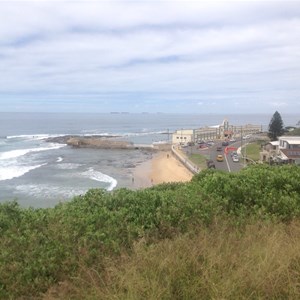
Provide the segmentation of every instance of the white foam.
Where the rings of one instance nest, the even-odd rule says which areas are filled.
[[[58,165],[57,164],[56,168],[66,170],[73,170],[79,168],[81,165],[82,167],[82,164],[74,163],[62,163]]]
[[[58,157],[56,161],[58,163],[62,162],[63,161],[63,157]]]
[[[135,133],[124,133],[120,135],[129,137],[140,136],[154,135],[158,134],[164,134],[167,132],[163,131],[152,131],[146,132],[144,129],[143,132]]]
[[[36,165],[30,166],[10,166],[0,167],[0,181],[9,180],[15,178],[20,177],[29,172],[32,170],[39,168],[45,165],[47,165],[47,163],[45,163],[43,164]]]
[[[57,200],[61,200],[59,198],[67,199],[73,197],[77,195],[84,194],[88,191],[85,189],[70,187],[63,187],[58,185],[40,184],[27,184],[25,185],[20,185],[16,186],[16,191],[27,195],[41,199],[50,199],[57,198]]]
[[[141,132],[134,132],[116,133],[109,133],[97,132],[96,129],[94,133],[91,133],[91,131],[82,131],[83,135],[83,136],[88,137],[98,136],[102,136],[121,137],[128,137],[143,136],[159,134],[165,134],[168,132],[164,131],[146,131],[149,130],[145,128],[141,130],[143,131]]]
[[[105,136],[110,137],[118,137],[119,135],[108,133],[83,133],[83,136],[87,137],[102,136],[107,137]]]
[[[107,188],[108,191],[112,191],[117,185],[117,180],[112,177],[109,176],[98,171],[96,171],[92,168],[89,168],[87,172],[82,173],[82,175],[96,181],[102,182],[109,183],[109,185]]]
[[[34,140],[42,140],[53,137],[66,136],[63,134],[34,134],[32,135],[16,135],[8,136],[5,138],[10,139],[17,139]]]
[[[47,145],[49,146],[47,147],[41,147],[24,149],[14,150],[9,151],[0,153],[0,160],[4,160],[9,159],[20,157],[32,152],[38,152],[52,150],[61,148],[67,146],[64,144],[59,144],[51,143]]]

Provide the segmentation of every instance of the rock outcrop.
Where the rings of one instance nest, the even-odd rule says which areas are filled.
[[[154,145],[140,144],[133,144],[132,142],[117,140],[117,136],[90,136],[68,135],[63,136],[53,137],[47,139],[46,142],[66,144],[73,147],[80,148],[87,148],[110,149],[138,149],[150,151],[165,150],[170,150],[171,147],[170,144],[158,144]]]
[[[89,148],[110,149],[128,149],[133,147],[134,146],[130,143],[125,141],[118,141],[107,138],[83,137],[70,137],[66,142],[66,144],[74,147],[83,148]]]

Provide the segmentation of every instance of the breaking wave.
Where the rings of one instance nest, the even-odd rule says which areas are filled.
[[[0,160],[5,160],[9,159],[16,158],[23,156],[29,153],[36,152],[38,152],[52,150],[61,148],[66,146],[63,144],[57,144],[51,143],[47,146],[49,147],[44,147],[30,148],[26,149],[12,150],[0,153]]]
[[[92,168],[89,168],[88,171],[82,173],[82,175],[96,181],[107,183],[110,185],[106,188],[107,190],[108,191],[112,191],[117,185],[117,180],[112,177],[109,176],[98,171],[96,171]]]
[[[42,164],[30,166],[8,166],[0,167],[0,181],[7,180],[8,180],[22,176],[30,171],[41,167],[45,165],[47,165],[47,163]]]

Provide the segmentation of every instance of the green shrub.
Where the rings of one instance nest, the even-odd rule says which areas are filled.
[[[0,298],[32,297],[46,291],[53,284],[78,276],[78,269],[90,268],[96,264],[99,273],[107,260],[116,258],[122,253],[132,253],[136,242],[143,239],[148,246],[161,240],[172,239],[181,234],[188,233],[191,228],[209,228],[216,218],[230,218],[231,222],[239,226],[248,219],[289,222],[300,217],[300,175],[299,168],[295,166],[274,167],[262,165],[256,165],[244,169],[238,173],[226,173],[209,169],[193,177],[192,182],[164,184],[142,190],[134,191],[126,189],[120,189],[109,193],[103,190],[95,189],[88,191],[85,195],[76,197],[69,202],[62,203],[53,208],[45,209],[23,209],[15,202],[0,204]]]

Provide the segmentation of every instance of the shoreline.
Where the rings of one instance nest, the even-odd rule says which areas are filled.
[[[116,149],[135,150],[139,149],[151,151],[164,150],[169,149],[170,145],[166,143],[138,144],[134,144],[133,142],[120,139],[119,140],[120,136],[116,136],[110,135],[112,136],[100,135],[84,136],[76,135],[66,135],[62,136],[52,137],[45,139],[46,142],[64,144],[70,146],[74,148],[83,148],[106,149]]]
[[[165,147],[161,149],[148,145],[135,145],[132,143],[125,141],[118,141],[116,136],[100,136],[102,135],[92,136],[66,135],[56,137],[48,138],[46,142],[53,142],[65,144],[74,148],[115,149],[137,150],[138,149],[148,151],[152,154],[150,158],[136,165],[132,171],[131,185],[127,188],[136,190],[151,187],[151,186],[163,183],[180,182],[185,182],[190,181],[194,174],[181,162],[177,159],[169,149],[167,151]]]
[[[159,184],[163,183],[180,182],[186,182],[191,180],[194,174],[190,171],[179,161],[175,158],[171,151],[162,151],[153,155],[152,158],[142,163],[135,168],[133,172],[133,179],[132,185],[134,189],[138,189],[150,187]]]

